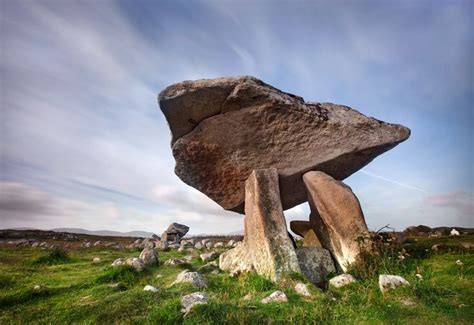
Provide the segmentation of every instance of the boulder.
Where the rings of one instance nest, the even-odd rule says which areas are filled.
[[[209,298],[207,294],[203,292],[196,292],[183,296],[181,299],[182,312],[186,314],[190,312],[193,307],[200,304],[207,304]]]
[[[219,253],[215,252],[210,252],[208,253],[204,253],[200,255],[201,260],[204,262],[208,262],[214,260],[218,257],[219,257]]]
[[[223,253],[219,256],[219,269],[234,272],[250,272],[254,270],[253,265],[250,254],[244,244],[240,242],[240,244],[233,248]]]
[[[203,247],[202,243],[200,242],[198,242],[194,245],[195,249],[202,249]]]
[[[397,288],[397,287],[410,285],[408,281],[402,277],[397,275],[393,275],[381,274],[383,275],[379,275],[379,287],[382,293],[384,293],[390,290]]]
[[[306,233],[310,230],[312,229],[312,227],[309,221],[296,220],[292,220],[291,222],[290,220],[290,229],[296,234],[304,238]]]
[[[357,282],[357,280],[350,274],[341,274],[330,279],[329,282],[330,285],[336,288],[340,288],[350,284],[353,283]]]
[[[267,297],[261,300],[262,305],[263,304],[272,303],[279,303],[286,302],[288,301],[287,297],[284,292],[280,291],[275,291]]]
[[[206,278],[201,274],[197,272],[192,272],[188,270],[184,270],[184,271],[180,273],[175,281],[171,284],[172,286],[179,283],[188,283],[196,287],[201,288],[206,288],[208,284]]]
[[[298,282],[295,286],[294,288],[297,294],[304,297],[310,297],[312,296],[306,284],[302,283],[303,282]]]
[[[301,97],[283,92],[253,77],[244,76],[208,80],[186,81],[166,87],[159,95],[159,105],[168,122],[172,135],[172,151],[176,162],[175,173],[186,183],[202,192],[226,209],[242,213],[244,209],[245,182],[254,169],[267,168],[276,168],[280,176],[281,201],[285,210],[306,201],[306,190],[301,176],[309,170],[320,170],[339,180],[344,179],[366,165],[376,157],[408,138],[411,131],[404,126],[386,123],[366,116],[346,106],[329,103],[306,102]]]
[[[228,251],[220,261],[221,266],[224,270],[229,266],[239,265],[244,270],[254,269],[259,274],[264,276],[273,281],[277,281],[283,276],[301,272],[293,245],[289,237],[280,199],[278,172],[273,168],[253,171],[246,182],[246,197],[244,225],[245,232],[243,245]],[[235,261],[236,257],[244,258],[240,261]],[[225,260],[230,258],[232,261]]]
[[[330,253],[329,251],[323,248],[319,247],[298,247],[296,250],[296,254],[298,259],[299,265],[304,276],[312,283],[318,286],[323,286],[327,280],[327,276],[331,273],[335,273],[336,269]]]
[[[171,223],[162,235],[160,240],[165,241],[178,242],[182,239],[181,238],[185,236],[189,230],[188,226],[177,223]]]
[[[158,264],[158,254],[156,250],[151,246],[146,246],[142,251],[139,256],[140,259],[142,259],[145,265],[149,265]]]
[[[224,247],[224,243],[222,242],[217,242],[214,244],[214,248],[222,248]]]
[[[304,174],[303,179],[308,191],[308,199],[310,204],[311,210],[310,220],[322,246],[330,251],[335,259],[341,270],[346,271],[349,265],[355,261],[360,251],[359,238],[368,238],[369,234],[359,202],[350,187],[328,175],[322,172],[316,171],[312,171]]]
[[[130,266],[138,272],[139,272],[143,271],[146,265],[145,264],[142,259],[134,257],[133,258],[129,258],[125,260],[124,264]]]
[[[182,264],[186,264],[187,262],[186,260],[182,259],[174,258],[173,258],[166,260],[164,263],[165,266],[177,266]]]

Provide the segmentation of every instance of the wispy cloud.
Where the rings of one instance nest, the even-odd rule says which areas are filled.
[[[378,175],[363,169],[359,172],[361,173],[380,180],[394,184],[409,189],[425,193],[428,193],[428,191],[423,189],[406,183],[400,182],[396,180],[390,179],[380,175]]]

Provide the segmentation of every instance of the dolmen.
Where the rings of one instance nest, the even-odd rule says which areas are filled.
[[[324,283],[326,274],[339,270],[344,271],[356,260],[360,250],[359,239],[368,236],[368,231],[359,201],[350,188],[342,181],[369,163],[379,155],[391,149],[409,137],[411,130],[401,125],[387,123],[364,115],[350,107],[329,103],[307,102],[301,97],[281,91],[254,77],[243,76],[180,82],[167,87],[159,95],[159,104],[171,130],[171,149],[176,162],[175,173],[182,181],[204,193],[224,209],[244,214],[245,233],[243,242],[220,256],[220,268],[234,272],[254,271],[274,281],[293,273],[302,273],[316,284]],[[295,248],[289,236],[283,211],[308,201],[312,211],[308,219],[291,223],[291,229],[304,238],[304,246]]]

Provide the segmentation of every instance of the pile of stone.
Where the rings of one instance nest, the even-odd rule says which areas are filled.
[[[153,247],[149,246],[143,249],[138,257],[133,257],[125,259],[126,258],[119,258],[114,261],[110,266],[116,267],[124,265],[132,266],[130,267],[134,268],[138,273],[144,270],[146,266],[152,265],[156,265],[159,263],[157,250]]]
[[[198,189],[225,209],[245,214],[244,240],[219,256],[221,269],[237,272],[254,271],[276,281],[292,273],[302,273],[316,285],[326,281],[327,274],[337,269],[344,271],[356,260],[368,231],[358,199],[349,187],[341,181],[371,162],[374,158],[409,138],[410,130],[404,126],[386,123],[366,116],[346,106],[329,103],[306,102],[301,97],[283,92],[255,78],[246,76],[208,80],[187,81],[169,86],[159,94],[159,105],[168,122],[172,136],[171,146],[176,163],[175,172],[185,183]],[[283,211],[306,201],[310,203],[311,213],[308,219],[292,223],[292,230],[304,238],[304,247],[296,249],[289,236]],[[207,243],[195,243],[195,248],[202,249]]]

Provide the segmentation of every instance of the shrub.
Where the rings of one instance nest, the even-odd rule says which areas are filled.
[[[65,250],[61,248],[55,248],[46,255],[44,255],[33,260],[32,264],[35,265],[48,265],[63,264],[71,262],[71,259],[68,252]]]

